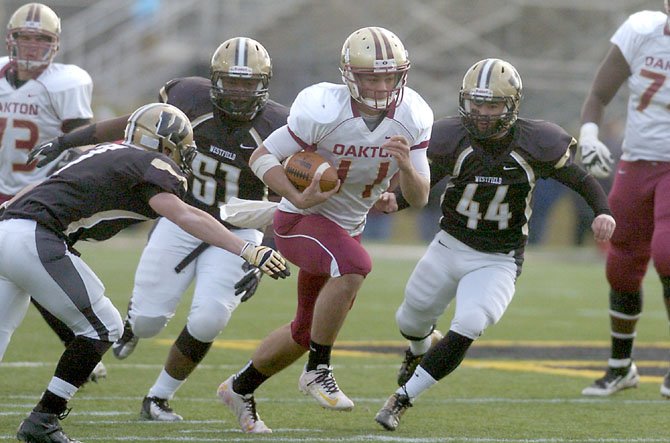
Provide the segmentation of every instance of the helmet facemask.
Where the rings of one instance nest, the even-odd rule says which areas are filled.
[[[61,30],[59,17],[47,6],[36,3],[32,3],[23,6],[16,10],[8,22],[7,29],[6,42],[10,61],[16,65],[19,70],[26,71],[33,77],[37,77],[52,61],[58,51],[60,34]]]
[[[486,139],[500,137],[507,133],[517,120],[522,92],[521,78],[515,68],[507,62],[497,59],[487,59],[476,63],[465,74],[459,96],[459,111],[463,125],[475,139]],[[500,113],[494,114],[485,114],[480,112],[478,108],[487,104],[497,104],[502,102],[504,110]]]
[[[402,102],[404,87],[407,81],[407,75],[410,68],[410,63],[405,48],[397,36],[384,28],[376,27],[366,27],[352,33],[344,43],[341,54],[340,67],[343,82],[346,84],[353,99],[368,109],[375,111],[383,111],[393,106],[397,106]],[[395,75],[396,79],[393,86],[385,91],[366,89],[360,77],[367,75],[375,75],[386,76],[390,74]]]
[[[252,120],[256,115],[265,105],[269,97],[269,78],[265,75],[255,75],[250,73],[242,74],[232,74],[221,72],[214,72],[211,76],[212,83],[211,94],[212,103],[225,114],[235,120],[246,121]]]
[[[213,105],[230,118],[239,121],[250,121],[263,109],[269,98],[269,85],[272,74],[271,60],[265,48],[258,42],[252,39],[243,37],[236,37],[223,42],[217,49],[212,57],[210,70],[211,86],[210,94]]]

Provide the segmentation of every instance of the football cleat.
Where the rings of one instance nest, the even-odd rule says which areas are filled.
[[[636,365],[633,363],[627,368],[616,369],[609,367],[603,377],[597,380],[590,386],[586,388],[582,391],[582,395],[589,396],[608,396],[624,389],[633,387],[637,387],[640,377]]]
[[[217,395],[222,402],[234,413],[243,432],[248,433],[272,433],[271,429],[267,427],[256,411],[256,406],[253,394],[241,395],[234,392],[232,387],[234,378],[234,374],[218,386]]]
[[[143,400],[139,418],[146,420],[174,422],[175,421],[182,421],[183,417],[175,413],[169,405],[168,400],[156,397],[150,397],[146,396]]]
[[[389,397],[384,405],[375,416],[375,421],[385,428],[386,430],[393,431],[398,427],[400,419],[407,409],[412,406],[409,397],[406,395],[395,393]]]
[[[398,386],[403,386],[410,379],[420,362],[424,354],[414,355],[409,347],[405,351],[405,357],[398,371],[397,382]],[[443,338],[443,334],[439,330],[435,330],[430,334],[431,342],[431,348]]]
[[[19,441],[34,443],[82,443],[68,437],[63,431],[60,425],[59,419],[64,419],[67,413],[60,415],[32,411],[28,417],[21,422],[16,435]]]
[[[96,383],[100,380],[107,377],[107,372],[106,368],[102,362],[99,362],[95,367],[89,376],[87,380],[88,381]]]
[[[309,394],[316,399],[323,408],[335,410],[348,411],[353,410],[354,404],[339,388],[336,381],[333,376],[332,367],[321,364],[317,366],[317,370],[307,371],[304,368],[299,380],[298,387],[305,395]]]
[[[666,398],[670,399],[670,372],[668,372],[665,376],[662,384],[660,390],[661,395]]]
[[[114,356],[118,359],[124,359],[128,357],[133,352],[139,341],[139,337],[134,334],[132,327],[126,318],[124,325],[124,330],[122,336],[112,345],[112,349]]]

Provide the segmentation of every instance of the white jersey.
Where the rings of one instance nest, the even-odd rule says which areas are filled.
[[[0,63],[0,194],[14,195],[26,185],[43,180],[49,173],[51,168],[38,168],[26,165],[29,151],[36,145],[63,134],[62,121],[72,119],[90,119],[94,116],[91,109],[92,81],[88,73],[77,66],[53,63],[35,80],[29,80],[17,90],[8,82],[4,75],[9,63],[8,57],[1,57]]]
[[[422,175],[429,176],[426,153],[433,123],[433,112],[419,94],[405,86],[403,100],[397,108],[390,111],[380,124],[372,132],[353,105],[347,86],[328,83],[321,83],[309,87],[300,92],[291,107],[286,126],[275,131],[264,142],[264,146],[281,160],[301,150],[315,151],[326,159],[337,169],[342,181],[340,190],[326,201],[308,209],[298,209],[286,199],[282,199],[278,208],[287,212],[306,214],[318,213],[333,221],[354,236],[363,231],[367,214],[382,193],[388,189],[391,179],[399,170],[397,162],[380,147],[390,136],[401,135],[408,139],[411,150],[410,156],[413,165]]]
[[[619,48],[629,65],[631,74],[628,79],[629,95],[626,126],[622,148],[622,159],[628,161],[642,160],[659,161],[670,161],[670,31],[667,26],[667,15],[661,12],[649,11],[641,11],[630,16],[613,35],[610,41]]]

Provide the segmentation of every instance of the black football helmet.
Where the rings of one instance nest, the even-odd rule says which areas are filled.
[[[519,106],[522,96],[522,83],[521,78],[516,69],[509,63],[500,59],[490,58],[479,61],[469,68],[463,79],[459,95],[459,111],[463,125],[475,139],[485,139],[498,136],[507,132],[516,121],[519,113]],[[501,102],[505,104],[505,111],[497,115],[482,115],[472,109],[471,102],[478,104]],[[480,123],[486,121],[491,123],[495,120],[495,124],[488,124],[486,130],[480,130]]]

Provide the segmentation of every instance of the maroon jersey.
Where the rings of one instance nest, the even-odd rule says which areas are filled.
[[[189,191],[186,201],[219,219],[219,206],[233,197],[251,200],[267,200],[268,189],[249,168],[248,162],[251,154],[272,131],[286,124],[289,109],[269,99],[263,110],[251,122],[240,122],[229,119],[213,106],[210,97],[211,80],[199,77],[188,77],[171,80],[160,90],[160,100],[180,108],[191,120],[198,152],[192,164],[193,173],[189,177]]]

